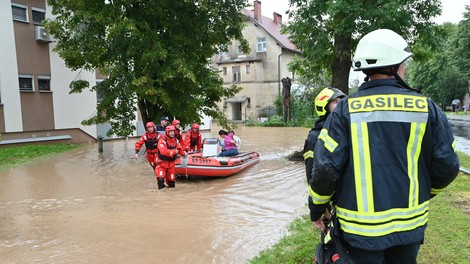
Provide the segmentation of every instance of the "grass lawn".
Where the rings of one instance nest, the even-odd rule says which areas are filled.
[[[418,258],[418,263],[470,263],[470,223],[469,219],[470,211],[470,176],[460,173],[454,182],[441,193],[432,199],[430,203],[429,221],[424,243],[421,247]],[[255,264],[274,263],[314,263],[314,259],[315,249],[320,237],[320,232],[311,224],[308,214],[292,222],[289,228],[290,234],[282,239],[274,246],[261,252],[258,256],[249,261]],[[459,156],[462,167],[470,168],[470,156],[464,154],[459,152]]]
[[[36,160],[40,157],[56,154],[75,149],[81,145],[73,144],[48,144],[46,145],[36,145],[14,146],[10,146],[0,147],[0,172],[4,171],[16,165],[27,163]]]

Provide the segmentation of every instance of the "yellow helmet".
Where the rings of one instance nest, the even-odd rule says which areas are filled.
[[[327,114],[328,110],[327,106],[329,102],[337,98],[343,98],[347,96],[340,90],[336,88],[325,88],[316,96],[315,101],[315,110],[318,116],[321,117],[325,116]]]

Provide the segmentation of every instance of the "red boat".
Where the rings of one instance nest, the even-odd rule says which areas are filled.
[[[176,161],[176,174],[180,176],[192,176],[215,177],[224,177],[236,174],[245,169],[258,163],[260,158],[258,153],[254,152],[243,152],[235,156],[227,157],[218,157],[216,156],[204,157],[202,152],[197,152],[195,153],[191,153],[184,157],[179,157]]]

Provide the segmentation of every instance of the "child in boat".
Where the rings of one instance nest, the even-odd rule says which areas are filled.
[[[219,156],[224,157],[233,156],[238,155],[238,150],[236,144],[236,143],[233,138],[233,133],[231,130],[224,138],[224,146],[225,150],[220,153]]]
[[[233,133],[233,140],[235,141],[237,148],[237,150],[240,150],[241,146],[241,139],[237,136],[235,134],[234,130],[232,129],[229,131]]]

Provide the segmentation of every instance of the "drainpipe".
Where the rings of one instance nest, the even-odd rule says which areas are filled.
[[[281,52],[278,56],[278,96],[282,95],[281,94],[281,72],[280,59],[281,57],[284,53],[285,49],[281,47]]]

